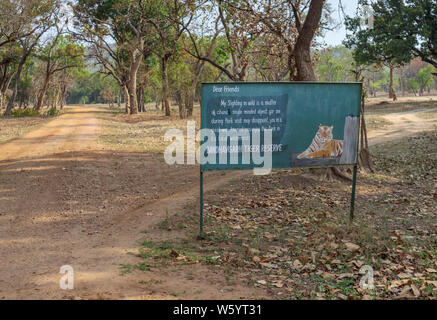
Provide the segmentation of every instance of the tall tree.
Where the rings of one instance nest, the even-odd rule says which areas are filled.
[[[62,36],[62,28],[56,28],[56,32],[45,47],[41,49],[38,58],[44,62],[46,66],[44,74],[43,83],[35,104],[34,109],[39,110],[42,106],[44,98],[47,92],[48,86],[53,76],[57,73],[68,69],[81,67],[83,63],[84,47],[75,44],[70,38]]]
[[[372,7],[373,25],[371,28],[362,26],[360,16],[346,18],[346,27],[351,33],[347,35],[345,45],[354,49],[354,56],[357,61],[361,63],[373,63],[384,62],[393,69],[394,64],[403,64],[407,63],[414,57],[419,57],[424,61],[429,63],[437,68],[437,39],[435,30],[437,30],[437,2],[434,0],[379,0],[370,2],[366,0],[360,0],[358,4]]]
[[[17,94],[19,82],[24,65],[34,50],[42,36],[53,26],[54,21],[56,21],[60,11],[57,0],[33,0],[33,4],[32,9],[34,10],[29,11],[29,20],[26,22],[33,33],[27,33],[21,36],[17,41],[21,48],[22,52],[14,78],[13,91],[10,98],[4,115],[10,115],[11,112],[14,105]]]
[[[153,47],[153,52],[159,57],[161,65],[162,85],[162,101],[166,116],[170,116],[169,85],[168,68],[169,60],[180,48],[180,44],[179,40],[192,21],[196,8],[200,5],[196,1],[186,0],[165,0],[160,2],[158,9],[155,13],[155,16],[147,20],[153,27],[158,37],[158,41],[157,45]],[[143,0],[139,2],[145,4],[142,6],[151,6],[150,1]]]
[[[113,76],[124,89],[129,101],[129,109],[131,114],[138,113],[137,94],[137,74],[146,51],[153,47],[152,43],[155,36],[151,30],[149,19],[155,15],[154,11],[159,2],[155,1],[137,1],[107,0],[103,1],[87,0],[79,0],[73,7],[78,31],[74,33],[75,37],[92,45],[92,51],[90,51],[103,68],[104,72]]]

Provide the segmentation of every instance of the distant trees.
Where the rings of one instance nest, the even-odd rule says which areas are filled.
[[[85,48],[74,43],[71,38],[62,36],[62,30],[57,29],[55,36],[49,40],[47,44],[41,49],[37,55],[38,59],[44,63],[44,76],[42,82],[42,86],[38,95],[34,108],[36,110],[40,110],[43,104],[43,100],[47,92],[48,87],[55,74],[65,71],[72,68],[78,68],[83,66],[83,57]],[[61,87],[59,91],[56,95],[62,94],[62,101],[65,101],[66,87],[66,83],[61,83],[65,81],[62,77],[60,80]],[[65,73],[64,77],[68,75]]]
[[[388,91],[392,97],[397,89],[422,94],[432,86],[431,74],[436,72],[431,68],[421,71],[426,65],[415,70],[413,58],[417,56],[424,61],[435,59],[434,38],[429,31],[434,22],[435,6],[431,0],[380,0],[374,2],[375,20],[373,29],[360,27],[360,17],[346,19],[350,35],[345,43],[347,47],[323,48],[319,41],[331,23],[331,6],[324,0],[123,0],[78,0],[68,4],[62,0],[0,1],[0,108],[7,106],[5,114],[9,114],[14,106],[32,106],[39,111],[44,105],[62,106],[66,103],[106,102],[120,106],[123,102],[128,113],[144,112],[146,103],[154,100],[156,109],[161,109],[166,117],[171,115],[171,101],[177,105],[179,118],[192,117],[195,101],[200,99],[199,90],[201,81],[278,81],[291,80],[352,81],[356,79],[357,65],[367,84],[368,91],[372,96],[378,91]],[[415,15],[420,13],[425,15],[423,26]],[[403,32],[402,37],[394,35],[398,31]],[[396,12],[399,16],[392,17],[391,12]],[[361,69],[361,65],[372,66]],[[408,32],[407,27],[415,27]],[[72,11],[65,8],[69,5]]]
[[[390,73],[389,95],[395,99],[393,87],[393,72],[396,67],[408,63],[415,57],[419,57],[423,61],[437,67],[437,40],[435,31],[437,27],[437,2],[433,0],[379,0],[370,2],[366,0],[360,0],[359,5],[367,5],[372,8],[373,22],[373,27],[362,27],[360,16],[346,19],[346,27],[351,32],[344,43],[349,48],[354,49],[354,58],[358,63],[371,64],[376,63],[385,64],[389,67]]]
[[[293,1],[277,0],[273,1],[257,0],[248,0],[237,2],[228,0],[166,1],[147,0],[133,1],[110,0],[99,2],[91,0],[78,0],[74,6],[76,38],[90,45],[88,56],[99,64],[101,72],[113,77],[124,90],[130,113],[137,113],[137,94],[143,102],[147,82],[144,77],[151,70],[155,70],[159,65],[160,89],[159,97],[165,115],[170,116],[170,95],[178,104],[180,117],[191,116],[196,91],[206,64],[216,68],[218,72],[217,78],[233,81],[245,81],[253,75],[283,80],[287,73],[292,80],[316,80],[310,50],[314,45],[313,38],[322,31],[319,24],[327,22],[327,15],[322,12],[328,8],[324,0]],[[149,71],[142,72],[142,79],[137,79],[139,68]],[[177,78],[168,75],[170,70],[179,74]],[[176,90],[172,95],[169,91],[171,86]],[[154,61],[152,66],[146,61]],[[157,59],[148,59],[152,55]]]
[[[61,0],[29,0],[25,1],[0,1],[0,109],[7,100],[5,115],[10,115],[18,97],[20,106],[28,106],[31,99],[34,103],[35,110],[42,108],[44,97],[51,97],[51,106],[64,105],[70,75],[67,69],[80,66],[83,59],[83,52],[84,48],[74,43],[65,34],[63,28],[67,23]]]
[[[343,46],[337,46],[335,47],[329,47],[320,51],[317,55],[316,68],[316,75],[320,81],[337,82],[355,81],[353,73],[354,65],[354,61],[352,55],[354,53]]]
[[[14,105],[17,94],[22,71],[26,62],[33,53],[41,38],[53,25],[57,21],[57,17],[60,13],[56,0],[31,0],[33,1],[15,2],[11,2],[7,1],[1,4],[10,15],[14,13],[18,16],[13,16],[3,17],[0,32],[0,48],[5,49],[5,44],[14,44],[18,46],[21,58],[18,60],[14,74],[12,86],[12,92],[6,108],[5,115],[9,115]],[[10,20],[10,25],[6,22]]]
[[[434,70],[434,68],[430,65],[426,66],[428,67],[423,68],[418,72],[417,76],[417,80],[419,87],[419,95],[422,96],[424,91],[426,90],[430,90],[432,84],[433,78],[432,74]]]

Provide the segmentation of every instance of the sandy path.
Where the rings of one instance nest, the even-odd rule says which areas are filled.
[[[373,130],[368,132],[369,146],[387,141],[399,139],[403,137],[409,136],[419,132],[434,130],[437,128],[437,117],[425,117],[420,115],[422,114],[432,112],[437,112],[437,108],[433,109],[424,109],[422,110],[418,109],[413,111],[393,113],[382,115],[381,116],[392,123],[380,129]]]

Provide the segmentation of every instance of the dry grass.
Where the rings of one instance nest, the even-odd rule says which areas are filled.
[[[211,259],[223,269],[230,284],[242,283],[251,286],[268,288],[272,298],[289,299],[437,299],[437,259],[436,242],[437,194],[435,190],[437,174],[437,131],[371,147],[377,171],[373,174],[359,174],[357,190],[356,215],[353,225],[349,223],[350,183],[318,181],[301,170],[279,170],[266,177],[250,176],[205,195],[205,221],[206,239],[200,243],[196,238],[198,230],[198,215],[197,202],[187,206],[184,215],[173,215],[166,218],[166,226],[172,226],[171,231],[181,225],[188,230],[187,237],[162,244],[146,243],[144,247],[174,249],[166,252],[165,266],[183,263],[197,264],[204,259]],[[375,276],[375,290],[365,290],[360,287],[360,270],[363,265],[372,266]],[[144,257],[146,264],[159,258],[150,249]],[[197,258],[188,258],[187,248],[192,248],[189,254]],[[203,255],[202,259],[195,255]]]
[[[36,116],[32,117],[23,117],[19,118],[9,117],[0,117],[0,143],[5,143],[12,140],[17,138],[22,135],[28,132],[36,129],[40,126],[46,123],[52,119],[51,117]]]
[[[196,129],[200,128],[200,110],[199,105],[195,105],[193,118],[187,119],[179,119],[177,108],[171,108],[172,116],[168,117],[164,116],[161,111],[154,110],[149,108],[146,112],[135,115],[126,115],[123,110],[112,110],[112,113],[99,113],[99,119],[101,120],[102,130],[100,141],[105,145],[113,149],[120,150],[127,150],[135,152],[146,152],[154,154],[163,152],[170,142],[164,140],[165,132],[169,129],[178,129],[186,132],[187,121],[196,121]]]
[[[437,108],[437,100],[431,100],[433,101],[427,100],[429,101],[414,101],[394,102],[381,104],[367,105],[365,110],[366,114],[371,115],[382,115],[390,113],[411,111],[418,110],[434,109]]]
[[[370,115],[366,117],[366,125],[368,130],[382,129],[383,128],[393,123],[381,116],[374,115]]]
[[[437,119],[437,111],[427,111],[429,112],[425,112],[417,114],[417,117],[422,118],[428,120],[432,120]]]

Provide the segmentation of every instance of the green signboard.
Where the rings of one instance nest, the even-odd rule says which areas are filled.
[[[263,156],[264,151],[271,151],[271,168],[304,167],[314,167],[356,164],[358,140],[361,93],[362,87],[361,83],[320,83],[298,82],[256,83],[246,82],[242,83],[202,83],[201,128],[208,129],[215,134],[215,139],[202,133],[204,145],[201,150],[202,170],[239,169],[249,169],[262,166],[258,158]],[[271,141],[265,138],[267,129],[271,130]],[[232,141],[229,134],[232,130],[238,137]]]
[[[330,167],[338,165],[353,165],[353,176],[350,215],[351,221],[353,217],[357,166],[357,155],[359,134],[362,83],[320,83],[298,82],[255,83],[246,82],[242,83],[202,83],[200,169],[200,235],[203,235],[203,172],[209,170],[240,169],[254,169],[254,173],[261,169],[261,174],[269,173],[272,168],[305,167]]]

